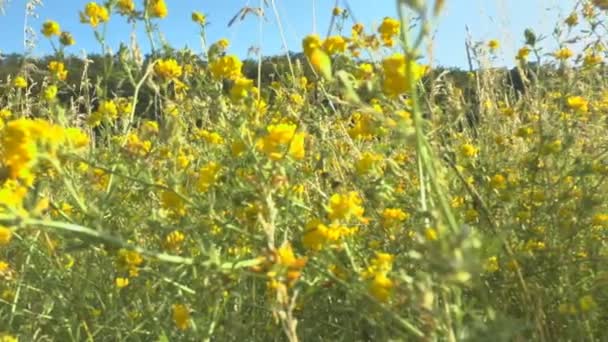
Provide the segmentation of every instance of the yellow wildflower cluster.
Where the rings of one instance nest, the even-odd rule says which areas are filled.
[[[210,70],[214,78],[218,80],[224,78],[234,80],[240,77],[241,75],[242,62],[237,56],[233,55],[228,55],[219,58],[210,63]]]
[[[67,71],[63,62],[52,60],[54,61],[50,61],[48,65],[48,69],[52,76],[57,79],[61,81],[65,81],[67,77],[68,71]]]
[[[304,139],[306,134],[296,132],[297,128],[296,124],[278,124],[276,125],[269,125],[267,128],[267,134],[258,140],[256,144],[257,148],[268,156],[271,160],[279,160],[288,155],[297,160],[303,159],[305,156]]]
[[[90,2],[85,5],[85,10],[80,12],[80,19],[81,23],[85,23],[90,24],[94,29],[101,23],[106,23],[109,19],[109,11],[105,6],[97,4],[96,2]]]
[[[427,69],[414,61],[407,60],[403,54],[397,53],[383,60],[382,64],[384,73],[383,89],[386,94],[390,96],[397,96],[409,92],[411,83],[416,84],[425,73]],[[411,75],[407,73],[408,63],[411,67]]]
[[[306,230],[302,238],[302,243],[306,248],[317,251],[321,250],[326,246],[335,246],[345,237],[351,236],[357,232],[357,228],[350,228],[342,225],[337,222],[334,222],[329,225],[324,225],[320,219],[312,219],[306,226]]]
[[[87,136],[78,129],[66,129],[43,120],[39,119],[23,119],[10,120],[0,133],[0,162],[4,167],[8,168],[9,177],[13,179],[20,179],[29,184],[33,183],[34,177],[33,168],[41,155],[53,157],[62,145],[72,146],[76,148],[84,147],[88,142]]]
[[[378,29],[378,33],[379,33],[384,45],[390,47],[394,46],[394,38],[399,35],[400,31],[400,22],[394,18],[386,17],[381,24]]]
[[[372,259],[370,264],[362,274],[363,279],[368,280],[370,294],[379,301],[386,302],[389,300],[394,284],[392,280],[388,276],[392,269],[395,256],[389,253],[377,252],[373,260]]]
[[[154,66],[154,70],[156,74],[165,80],[171,80],[179,78],[182,74],[182,68],[175,59],[165,59],[157,61]]]

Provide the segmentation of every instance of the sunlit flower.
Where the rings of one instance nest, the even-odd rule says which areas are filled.
[[[588,112],[588,101],[582,97],[580,96],[571,96],[567,98],[567,106],[571,109],[575,111],[580,113],[584,113]]]
[[[330,197],[327,210],[329,219],[333,221],[338,220],[347,220],[354,218],[361,220],[363,218],[364,210],[362,206],[362,200],[357,192],[352,191],[344,194],[335,194]]]
[[[207,191],[216,181],[218,177],[221,168],[219,164],[214,162],[210,162],[199,170],[197,182],[197,187],[198,191],[203,192]]]
[[[305,151],[304,150],[304,133],[297,133],[296,130],[297,126],[293,124],[280,124],[276,125],[269,125],[267,128],[267,135],[258,140],[256,145],[258,149],[268,155],[270,159],[277,160],[282,159],[284,155],[289,155],[295,159],[300,159],[304,158]]]
[[[252,90],[254,88],[253,84],[253,80],[248,79],[244,77],[239,77],[235,80],[230,92],[230,96],[233,101],[238,101],[248,96],[248,95]]]
[[[55,21],[49,21],[51,20],[44,22],[43,26],[41,31],[45,37],[49,38],[55,35],[58,36],[62,33],[61,32],[60,25]]]
[[[223,78],[230,79],[236,79],[242,75],[241,73],[242,63],[238,57],[234,55],[228,55],[219,58],[210,63],[210,70],[214,78],[218,80]]]
[[[4,226],[0,225],[0,246],[5,246],[9,244],[12,238],[12,231],[8,228]]]
[[[172,316],[174,323],[179,330],[187,330],[190,325],[190,311],[186,305],[182,304],[173,304],[172,307]]]
[[[574,56],[574,52],[568,48],[566,47],[563,48],[559,50],[554,53],[555,58],[559,60],[566,60]]]
[[[43,94],[45,100],[50,102],[54,100],[56,97],[58,90],[57,86],[53,85],[49,85],[51,86],[48,86],[44,89]]]
[[[65,46],[71,46],[75,44],[75,40],[72,34],[68,32],[62,32],[59,39],[61,44]]]
[[[160,19],[165,18],[168,14],[168,10],[166,4],[164,0],[150,0],[148,6],[148,10],[151,16],[153,17],[162,18]]]
[[[390,96],[395,96],[406,93],[410,91],[410,81],[417,83],[420,78],[424,75],[426,68],[418,64],[414,61],[408,61],[403,54],[397,53],[385,59],[382,64],[384,72],[384,79],[383,88],[385,93]],[[411,67],[411,74],[412,80],[408,79],[407,68],[407,63],[410,63]]]
[[[164,79],[167,80],[179,78],[182,74],[182,68],[175,59],[168,59],[158,60],[154,67],[155,73]]]
[[[322,46],[325,51],[329,54],[331,55],[335,54],[342,53],[346,50],[346,42],[342,36],[330,36],[324,41]]]
[[[492,256],[487,259],[486,260],[483,266],[485,271],[491,273],[497,272],[500,268],[499,264],[498,259],[496,256]]]
[[[201,25],[205,25],[206,23],[206,16],[202,13],[197,11],[193,11],[195,12],[192,12],[191,17],[192,21]]]
[[[531,49],[526,46],[525,46],[519,49],[517,54],[516,59],[523,61],[525,61],[528,57]]]
[[[86,23],[90,24],[95,29],[100,23],[106,23],[109,19],[109,13],[107,8],[94,2],[90,2],[85,5],[84,11],[80,12],[80,20],[82,23]]]
[[[117,277],[115,280],[115,284],[117,288],[121,289],[127,287],[129,284],[129,278]]]
[[[49,72],[51,73],[53,77],[59,80],[64,81],[66,80],[68,72],[65,67],[64,63],[60,61],[56,61],[54,60],[49,62],[48,67]]]
[[[380,34],[381,38],[386,46],[393,46],[394,42],[393,43],[393,38],[399,34],[400,30],[400,22],[394,18],[386,17],[381,24],[378,29],[378,33]]]
[[[165,249],[175,251],[179,251],[185,239],[185,235],[180,231],[178,230],[174,230],[166,236],[163,242],[163,245]]]
[[[15,88],[21,89],[25,89],[28,85],[28,83],[24,76],[18,76],[14,78],[12,83]]]
[[[132,15],[135,10],[135,3],[131,0],[119,0],[117,3],[118,11],[120,14],[125,15]]]

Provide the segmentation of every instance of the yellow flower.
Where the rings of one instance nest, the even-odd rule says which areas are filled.
[[[178,216],[184,216],[186,213],[186,208],[184,200],[177,194],[173,191],[166,190],[168,191],[162,191],[160,198],[163,209],[170,210],[174,214]]]
[[[571,96],[567,98],[567,106],[571,109],[577,112],[582,113],[587,113],[588,111],[588,101],[582,97],[580,96]]]
[[[559,60],[566,60],[570,58],[574,55],[573,51],[566,47],[564,47],[554,53],[555,58]]]
[[[378,33],[380,34],[381,38],[387,46],[393,46],[393,38],[399,34],[400,30],[400,22],[394,18],[386,17],[381,24],[378,29]]]
[[[166,4],[164,0],[150,0],[149,7],[149,12],[152,17],[163,18],[165,18],[168,14],[168,10]]]
[[[493,189],[505,189],[506,187],[506,179],[504,175],[500,174],[496,174],[491,178],[490,185]]]
[[[138,252],[125,249],[119,249],[117,257],[117,263],[119,271],[128,271],[131,277],[137,277],[139,270],[139,268],[143,262],[143,258]]]
[[[48,65],[48,69],[51,73],[53,77],[59,79],[57,80],[65,81],[67,77],[68,72],[65,68],[65,66],[63,62],[52,60],[54,61],[50,61]]]
[[[135,10],[135,5],[133,1],[134,0],[120,0],[117,2],[118,12],[122,15],[128,15],[132,14]]]
[[[308,35],[303,39],[302,43],[302,47],[305,55],[309,58],[311,58],[311,53],[315,50],[321,48],[322,42],[319,36],[317,35]]]
[[[362,220],[365,209],[361,206],[362,200],[358,193],[354,191],[352,191],[345,194],[335,194],[330,197],[329,202],[328,209],[327,209],[329,218],[333,221],[338,220],[348,220],[352,217]]]
[[[385,228],[390,228],[395,226],[406,220],[410,216],[401,209],[397,208],[387,208],[383,210],[381,215],[382,219],[382,226]]]
[[[242,141],[235,141],[230,145],[231,154],[233,157],[237,157],[244,153],[247,147]]]
[[[346,49],[346,42],[342,36],[329,36],[323,43],[323,49],[330,55],[341,53],[343,53]]]
[[[593,216],[592,221],[592,225],[596,227],[604,227],[608,228],[608,214],[597,214]]]
[[[0,208],[10,209],[12,211],[25,214],[27,213],[23,207],[23,202],[28,192],[27,186],[32,184],[32,181],[26,182],[22,182],[17,180],[11,179],[7,179],[0,187]],[[7,236],[7,231],[2,230],[2,235],[5,239]],[[1,229],[6,227],[0,226]]]
[[[203,192],[207,191],[216,181],[218,177],[221,168],[219,164],[214,162],[210,162],[201,168],[198,175],[197,186],[198,191]]]
[[[318,219],[314,219],[306,225],[306,230],[302,239],[302,243],[306,248],[317,251],[322,249],[327,244],[336,244],[343,238],[354,234],[358,230],[355,228],[349,228],[334,222],[328,226],[324,224]]]
[[[118,118],[118,110],[117,106],[115,102],[111,100],[103,100],[99,105],[97,111],[104,119],[111,120]]]
[[[257,141],[256,146],[258,149],[268,155],[272,160],[280,160],[286,154],[288,154],[295,159],[303,159],[305,155],[304,144],[305,133],[296,133],[297,126],[293,124],[280,124],[276,125],[269,125],[267,128],[267,135]]]
[[[290,268],[302,268],[306,262],[306,258],[297,258],[294,252],[290,243],[285,241],[275,252],[276,256],[276,264],[284,266]]]
[[[0,110],[0,119],[6,119],[13,115],[12,114],[11,110],[7,108],[4,108]]]
[[[44,99],[50,102],[54,100],[56,97],[58,90],[57,86],[53,85],[49,85],[51,86],[46,87],[43,92]]]
[[[394,285],[392,280],[384,273],[377,273],[373,278],[369,287],[370,292],[372,296],[381,302],[387,302],[390,297],[392,289]]]
[[[179,78],[182,74],[182,67],[178,64],[176,60],[171,58],[172,59],[168,59],[158,60],[154,67],[155,73],[161,77],[166,80],[175,79]]]
[[[59,36],[61,32],[60,26],[57,22],[48,20],[50,21],[48,21],[44,22],[43,26],[41,31],[45,37],[49,38],[55,35]]]
[[[498,259],[496,256],[492,256],[487,259],[486,260],[484,264],[484,269],[486,272],[493,273],[498,271],[500,267],[499,264]]]
[[[159,127],[157,121],[147,120],[142,124],[141,129],[143,133],[143,134],[150,135],[159,133]]]
[[[344,10],[342,8],[338,7],[334,7],[332,11],[332,15],[335,16],[339,16],[343,14]]]
[[[576,12],[572,12],[565,20],[565,22],[568,26],[572,27],[575,26],[579,23],[579,19],[577,14]]]
[[[332,72],[331,60],[328,54],[326,53],[322,49],[318,48],[312,51],[308,57],[311,64],[315,71],[316,72],[321,75],[324,79],[329,80],[333,79]]]
[[[129,278],[117,277],[115,280],[116,287],[120,289],[127,287],[129,284]]]
[[[253,80],[248,79],[244,77],[238,77],[235,81],[230,91],[230,96],[233,101],[238,101],[246,97],[249,93],[254,87],[253,84]]]
[[[525,46],[519,49],[517,54],[516,59],[523,61],[525,61],[528,57],[531,49]]]
[[[201,25],[205,25],[206,23],[206,16],[202,13],[197,11],[193,11],[195,12],[192,12],[191,17],[192,21]]]
[[[351,31],[352,38],[355,40],[357,40],[364,30],[364,25],[360,23],[357,23],[352,26]]]
[[[151,150],[152,146],[152,142],[148,140],[141,140],[139,136],[135,133],[129,133],[126,138],[125,148],[129,153],[133,155],[142,157],[147,155]]]
[[[223,78],[232,79],[236,79],[241,76],[242,63],[238,57],[234,55],[227,55],[213,61],[210,65],[210,70],[214,78],[218,80]]]
[[[491,51],[496,51],[500,46],[499,40],[493,39],[488,42],[488,46]]]
[[[223,38],[219,40],[218,40],[216,44],[223,50],[226,50],[228,47],[230,43],[228,39],[224,38]]]
[[[597,305],[592,295],[585,295],[579,299],[579,305],[582,312],[586,312],[590,311],[595,308]]]
[[[602,58],[599,54],[591,52],[592,53],[588,53],[585,55],[583,63],[584,63],[584,66],[589,67],[597,65],[601,63],[602,63]]]
[[[18,339],[10,335],[4,333],[0,333],[0,342],[18,342]]]
[[[39,150],[38,145],[43,146],[49,154],[53,155],[61,142],[62,144],[64,137],[64,132],[62,128],[53,125],[43,120],[21,119],[7,122],[0,139],[0,144],[3,148],[0,151],[0,160],[9,170],[9,177],[13,179],[19,178],[30,184],[33,180],[33,175],[30,168],[35,164]]]
[[[224,143],[224,140],[221,135],[215,132],[211,132],[203,129],[199,130],[196,131],[197,135],[205,141],[210,144],[216,145],[220,145]]]
[[[172,307],[172,317],[175,324],[179,330],[187,330],[190,325],[190,312],[187,306],[183,304],[173,304]]]
[[[358,79],[363,80],[368,80],[372,78],[374,72],[374,68],[372,64],[366,63],[361,63],[357,68],[356,75]]]
[[[106,23],[109,19],[109,13],[106,7],[98,4],[94,2],[90,2],[85,5],[85,8],[83,12],[80,12],[80,19],[81,23],[86,23],[90,24],[94,29],[101,23]]]
[[[179,230],[175,230],[166,236],[163,244],[165,249],[176,251],[179,251],[181,246],[185,239],[185,235],[180,231]]]
[[[76,149],[84,148],[89,145],[90,140],[89,136],[79,128],[73,127],[69,127],[64,130],[65,140],[67,144]]]
[[[9,244],[12,238],[12,231],[8,228],[4,226],[0,225],[0,246],[5,246]]]
[[[436,229],[430,227],[425,229],[425,236],[428,241],[436,241],[438,238],[438,233]]]
[[[62,32],[59,39],[61,44],[65,46],[71,46],[75,44],[75,40],[70,32]]]
[[[477,148],[473,145],[469,143],[465,143],[460,146],[460,154],[465,157],[470,158],[471,158],[476,156],[478,152],[478,148]]]
[[[384,77],[383,88],[385,93],[390,96],[397,96],[406,93],[410,91],[410,81],[407,74],[407,63],[411,63],[411,75],[413,78],[412,82],[416,83],[424,75],[426,68],[413,61],[408,61],[403,54],[397,53],[385,59],[382,64],[384,73]]]
[[[364,175],[368,173],[374,169],[378,168],[379,162],[381,162],[383,159],[382,155],[377,154],[368,152],[362,153],[362,157],[355,162],[355,169],[359,175]]]
[[[28,86],[28,82],[27,81],[24,77],[20,76],[16,76],[12,83],[14,87],[20,89],[24,89]]]

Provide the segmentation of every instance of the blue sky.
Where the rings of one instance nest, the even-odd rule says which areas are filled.
[[[529,27],[549,35],[558,16],[565,16],[573,6],[575,0],[446,0],[446,9],[438,23],[434,37],[434,64],[466,67],[466,56],[464,47],[465,25],[468,25],[475,41],[496,38],[501,41],[501,53],[495,63],[501,65],[511,65],[516,50],[521,46],[523,30]],[[271,8],[266,8],[267,21],[263,23],[261,36],[258,20],[252,15],[228,28],[227,24],[242,6],[260,7],[260,0],[166,0],[169,8],[169,16],[158,23],[166,38],[175,47],[180,48],[187,45],[196,51],[201,50],[197,27],[190,19],[190,14],[194,9],[208,14],[208,40],[212,42],[227,37],[232,43],[229,51],[245,57],[250,46],[261,46],[263,55],[272,55],[283,51],[276,18]],[[302,37],[312,32],[315,17],[317,31],[322,35],[326,34],[335,0],[275,0],[289,49],[293,51],[299,51]],[[90,27],[79,22],[78,12],[89,1],[85,0],[44,0],[44,6],[37,9],[38,19],[30,19],[31,25],[38,33],[43,22],[48,19],[59,21],[63,31],[71,31],[78,44],[68,49],[69,53],[80,54],[83,49],[89,52],[99,51]],[[26,0],[9,0],[5,15],[0,16],[0,52],[23,52],[23,26]],[[357,20],[365,24],[368,29],[376,27],[384,16],[396,16],[395,0],[348,0]],[[129,42],[131,28],[124,18],[113,13],[107,28],[109,45],[116,49],[120,42]],[[33,53],[39,56],[51,51],[50,43],[39,34],[39,42]],[[148,47],[140,22],[138,33],[139,42],[144,50]],[[142,1],[135,0],[140,8]],[[313,16],[313,1],[315,10],[316,16]],[[343,8],[343,0],[339,0]]]

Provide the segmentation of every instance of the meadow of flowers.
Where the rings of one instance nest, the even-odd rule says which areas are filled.
[[[524,88],[514,89],[504,70],[492,67],[493,54],[501,48],[500,41],[469,42],[471,70],[462,81],[419,62],[444,1],[397,0],[399,18],[381,18],[377,28],[351,22],[348,10],[333,8],[334,29],[328,37],[311,34],[302,39],[303,59],[286,59],[271,83],[245,76],[242,61],[230,51],[230,41],[206,42],[207,13],[192,12],[192,25],[199,25],[205,52],[201,55],[173,49],[160,39],[156,24],[172,10],[164,0],[90,2],[76,12],[106,52],[104,26],[126,19],[145,27],[153,52],[145,59],[135,41],[115,55],[103,55],[101,73],[90,78],[85,67],[76,83],[70,82],[66,56],[77,43],[71,33],[62,31],[60,20],[45,22],[38,32],[53,42],[55,53],[45,69],[30,68],[26,59],[20,71],[0,81],[0,341],[232,341],[384,341],[393,340],[604,341],[608,339],[608,88],[605,66],[608,0],[572,0],[570,16],[557,23],[549,37],[531,30],[519,33],[525,42],[514,57]],[[560,48],[550,51],[543,48],[544,39],[556,39]],[[107,81],[118,76],[124,87],[115,90]]]

